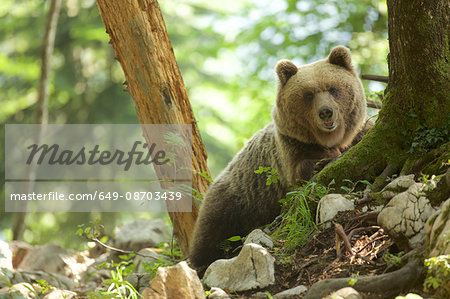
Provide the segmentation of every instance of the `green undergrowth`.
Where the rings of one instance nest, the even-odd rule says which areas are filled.
[[[280,201],[282,208],[281,224],[273,234],[273,238],[284,241],[280,254],[287,254],[293,251],[298,247],[307,244],[314,232],[318,231],[313,216],[319,200],[329,192],[330,188],[315,182],[306,182],[301,186],[296,186],[293,191],[287,193],[285,198]]]

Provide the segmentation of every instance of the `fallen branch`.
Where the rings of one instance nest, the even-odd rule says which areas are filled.
[[[357,278],[357,282],[352,286],[356,291],[383,294],[384,298],[391,298],[417,281],[421,277],[422,267],[418,259],[412,259],[402,268],[396,271],[371,277],[365,277]],[[338,278],[336,279],[325,279],[314,284],[308,291],[304,299],[312,299],[321,298],[332,292],[348,286],[349,284],[349,278]]]
[[[388,83],[389,79],[389,77],[387,76],[374,75],[368,74],[365,74],[361,75],[361,78],[365,80],[375,81],[379,82]]]
[[[367,107],[378,109],[381,109],[382,105],[382,103],[380,102],[375,101],[367,99],[366,101],[367,105]]]
[[[348,253],[353,256],[354,254],[352,247],[348,238],[347,237],[341,224],[334,222],[333,222],[335,229],[336,234],[337,234],[344,243],[345,246]],[[339,241],[337,240],[336,241],[337,250],[339,250]],[[338,251],[338,258],[340,254]]]

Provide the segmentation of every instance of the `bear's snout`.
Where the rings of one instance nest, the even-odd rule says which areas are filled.
[[[321,120],[325,121],[323,122],[328,122],[332,120],[334,112],[333,109],[327,106],[323,106],[318,110],[318,114]]]

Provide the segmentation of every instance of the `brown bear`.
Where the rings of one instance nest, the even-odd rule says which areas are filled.
[[[319,160],[336,158],[343,151],[360,139],[365,131],[364,126],[366,118],[366,102],[362,85],[351,63],[350,51],[341,45],[333,49],[327,59],[299,67],[287,60],[282,60],[277,63],[276,70],[279,80],[276,102],[272,112],[273,121],[253,136],[246,145],[234,158],[207,190],[196,224],[190,254],[190,260],[194,267],[203,270],[211,263],[222,256],[222,251],[219,247],[220,243],[231,236],[245,236],[254,228],[270,223],[279,215],[281,207],[279,200],[284,197],[290,186],[298,184],[299,180],[307,180],[312,177],[315,165]],[[276,169],[279,175],[279,182],[266,186],[266,176],[253,173],[261,166]]]

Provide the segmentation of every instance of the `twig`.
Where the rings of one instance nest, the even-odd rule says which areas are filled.
[[[154,256],[147,255],[139,253],[140,252],[125,250],[121,249],[110,246],[104,243],[98,239],[94,237],[95,238],[88,238],[91,240],[95,242],[104,247],[114,251],[126,254],[135,254],[139,256],[151,258],[154,258]]]
[[[365,80],[375,81],[379,82],[388,83],[389,79],[389,77],[387,76],[374,75],[368,74],[365,74],[361,75],[361,78]]]
[[[366,101],[367,107],[378,109],[381,109],[382,105],[382,103],[368,99]]]
[[[371,226],[367,227],[362,227],[353,229],[347,236],[347,237],[350,241],[351,239],[352,238],[354,234],[365,231],[373,229],[378,229],[381,227],[379,226]]]
[[[395,292],[415,283],[420,277],[422,270],[422,265],[418,259],[411,259],[406,266],[396,271],[371,277],[360,277],[352,287],[356,290],[362,292],[382,293],[385,294],[391,292]],[[304,299],[310,299],[321,298],[331,292],[342,288],[348,286],[348,278],[336,278],[334,279],[325,279],[314,284],[308,291]]]
[[[360,219],[373,218],[377,218],[379,213],[381,212],[377,211],[371,211],[360,215],[355,216],[349,219],[349,221],[360,220]],[[358,205],[361,202],[357,202]]]
[[[338,222],[333,222],[333,225],[334,223],[336,233],[343,241],[347,251],[349,254],[354,255],[351,244],[350,243],[348,238],[347,237],[341,224],[337,223]]]

